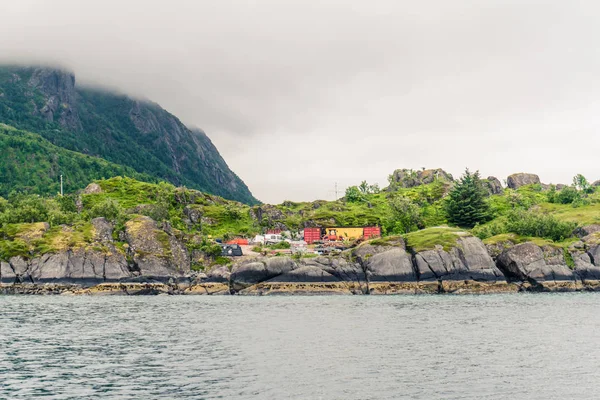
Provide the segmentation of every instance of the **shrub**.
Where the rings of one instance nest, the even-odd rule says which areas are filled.
[[[346,189],[345,194],[345,198],[347,202],[360,202],[364,200],[364,195],[361,191],[357,186],[351,186]]]
[[[285,241],[282,241],[275,244],[273,244],[268,246],[269,248],[274,250],[281,249],[288,249],[292,246],[291,245],[289,242]]]
[[[507,214],[506,219],[506,232],[514,233],[523,236],[529,236],[547,238],[556,241],[560,241],[572,236],[573,231],[578,224],[571,222],[563,222],[550,215],[534,211],[514,210]]]
[[[101,217],[103,217],[110,221],[114,222],[118,220],[121,216],[123,212],[121,208],[117,202],[111,199],[106,199],[94,205],[91,209],[86,212],[86,218],[91,219]]]
[[[580,192],[574,187],[570,186],[564,188],[558,192],[555,196],[555,202],[563,204],[570,204],[574,202],[580,198]]]
[[[386,232],[398,234],[410,232],[424,227],[423,219],[421,209],[407,197],[399,195],[390,197],[389,204],[390,214],[386,226]]]
[[[208,256],[216,259],[216,258],[221,256],[222,252],[222,248],[220,244],[203,243],[203,244],[200,248],[200,250],[206,254]]]

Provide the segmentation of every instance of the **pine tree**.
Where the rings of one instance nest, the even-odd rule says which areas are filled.
[[[445,208],[449,222],[458,226],[469,228],[473,227],[478,223],[482,223],[490,220],[490,210],[489,205],[486,200],[487,192],[482,182],[478,171],[471,174],[467,168],[464,174],[450,192],[445,204]]]

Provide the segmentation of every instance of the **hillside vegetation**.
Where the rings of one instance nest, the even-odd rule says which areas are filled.
[[[15,193],[0,199],[0,259],[18,254],[28,256],[43,254],[67,243],[89,243],[90,220],[102,216],[115,225],[113,237],[121,242],[127,222],[145,216],[157,222],[160,229],[181,238],[188,247],[209,251],[214,238],[250,237],[271,228],[299,230],[306,226],[347,226],[380,225],[385,237],[403,236],[409,246],[419,251],[437,246],[450,247],[465,230],[491,244],[507,242],[517,243],[529,241],[561,247],[567,246],[574,241],[574,232],[579,226],[600,223],[600,194],[596,188],[588,185],[584,187],[569,186],[559,191],[550,186],[546,191],[541,184],[526,185],[515,189],[502,189],[499,194],[482,193],[487,211],[485,221],[470,228],[449,223],[449,203],[453,197],[449,195],[458,190],[463,180],[434,179],[429,183],[408,187],[392,185],[384,191],[366,184],[349,188],[345,197],[336,201],[293,202],[286,201],[278,205],[251,206],[194,190],[165,183],[148,183],[129,178],[117,177],[98,181],[79,194],[49,197]],[[481,185],[486,183],[475,174],[471,174]],[[47,222],[46,229],[40,229],[37,224]]]
[[[0,196],[7,197],[11,191],[20,191],[33,194],[56,194],[60,192],[60,175],[64,175],[64,192],[70,193],[86,186],[90,181],[123,175],[151,182],[158,180],[149,175],[138,173],[134,169],[109,162],[100,158],[89,156],[62,148],[54,145],[39,135],[17,129],[0,123],[0,146],[2,153],[0,160]]]

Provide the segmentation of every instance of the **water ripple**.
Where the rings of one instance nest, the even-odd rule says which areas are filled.
[[[0,399],[93,399],[108,398],[131,399],[282,399],[515,399],[598,398],[600,347],[598,343],[600,294],[581,293],[544,295],[332,297],[64,297],[0,296]]]

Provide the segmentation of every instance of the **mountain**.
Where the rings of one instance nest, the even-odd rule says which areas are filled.
[[[132,168],[108,162],[102,158],[86,155],[59,147],[54,145],[39,135],[17,129],[0,123],[0,144],[3,154],[0,160],[0,195],[5,197],[16,188],[23,192],[57,194],[60,190],[60,174],[69,172],[68,179],[64,179],[64,191],[68,193],[86,186],[90,179],[102,179],[103,177],[126,176],[149,182],[157,181],[157,179],[145,174],[139,173]]]
[[[72,73],[63,70],[37,67],[1,66],[0,71],[0,122],[39,135],[55,146],[90,156],[99,157],[114,165],[118,165],[142,175],[197,189],[226,198],[250,204],[257,204],[256,200],[242,180],[229,168],[209,138],[203,131],[186,127],[180,120],[156,104],[94,88],[78,86]],[[79,171],[61,170],[67,182],[73,183],[71,177]],[[3,182],[7,186],[20,191],[23,187],[15,186],[10,182]],[[48,192],[44,186],[37,189],[41,193]],[[87,181],[98,178],[90,175]],[[13,168],[18,171],[18,164]]]

